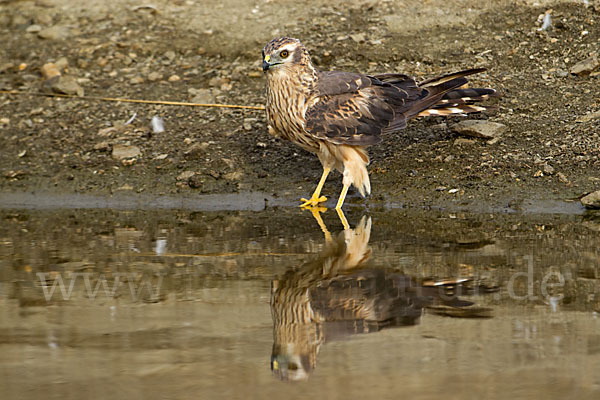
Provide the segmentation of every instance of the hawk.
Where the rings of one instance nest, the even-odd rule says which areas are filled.
[[[281,380],[303,380],[308,378],[316,366],[318,353],[324,344],[350,335],[377,332],[384,329],[418,324],[424,309],[431,309],[439,315],[480,318],[491,309],[475,306],[470,302],[459,297],[466,289],[469,279],[450,278],[442,280],[433,279],[427,282],[422,282],[391,269],[369,267],[368,263],[373,254],[369,243],[372,225],[371,218],[363,217],[354,229],[347,229],[334,236],[327,238],[321,251],[314,257],[298,267],[289,269],[281,278],[272,281],[270,303],[273,322],[273,344],[271,356],[271,370]]]
[[[369,158],[366,148],[380,142],[383,135],[405,128],[408,120],[420,116],[462,114],[482,111],[487,108],[473,104],[496,94],[495,89],[485,88],[459,89],[467,83],[466,76],[486,71],[482,68],[470,69],[433,78],[417,83],[414,78],[402,74],[390,73],[371,75],[338,71],[321,71],[313,66],[308,50],[298,39],[283,37],[270,41],[264,48],[262,66],[266,76],[266,87],[267,99],[266,108],[269,134],[290,141],[317,155],[323,167],[322,177],[310,199],[302,199],[301,207],[311,207],[328,200],[320,193],[331,169],[337,170],[343,174],[343,187],[336,206],[336,210],[341,210],[349,187],[353,185],[363,197],[371,192],[371,188],[367,168]]]

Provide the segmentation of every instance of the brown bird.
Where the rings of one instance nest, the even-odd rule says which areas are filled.
[[[371,188],[367,168],[370,160],[365,147],[380,143],[382,135],[404,129],[408,119],[420,116],[462,114],[482,111],[487,108],[472,104],[497,94],[495,90],[487,88],[458,89],[467,83],[466,76],[486,71],[482,68],[466,70],[426,80],[419,83],[407,75],[392,73],[372,75],[337,71],[320,71],[314,67],[307,49],[298,39],[283,37],[272,40],[264,47],[262,67],[267,79],[267,102],[266,107],[269,133],[276,137],[286,139],[317,155],[323,167],[323,175],[310,199],[302,199],[301,207],[313,207],[328,199],[320,193],[330,171],[334,168],[343,174],[343,187],[335,209],[340,210],[344,202],[348,189],[352,184],[363,196],[370,194]]]
[[[306,380],[315,368],[320,348],[326,343],[352,335],[376,332],[384,329],[418,324],[425,309],[443,316],[470,318],[482,318],[490,316],[491,309],[477,306],[459,297],[467,293],[471,278],[433,278],[423,282],[392,269],[369,267],[369,260],[373,255],[369,243],[372,226],[371,218],[362,217],[355,229],[347,229],[333,236],[327,235],[321,251],[302,265],[289,268],[280,278],[272,281],[270,303],[273,322],[273,344],[271,356],[271,369],[276,376],[283,380]],[[477,287],[474,293],[482,293]]]

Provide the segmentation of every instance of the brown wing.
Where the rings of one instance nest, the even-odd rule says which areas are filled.
[[[319,101],[307,110],[306,117],[306,130],[317,137],[338,144],[365,145],[371,145],[381,141],[380,134],[389,132],[404,128],[406,124],[406,120],[401,111],[406,105],[417,99],[420,95],[421,90],[412,79],[403,75],[386,75],[381,77],[342,72],[320,72],[316,90],[319,97]],[[392,77],[397,81],[402,77],[401,84],[386,82]]]
[[[484,71],[484,69],[471,69],[430,79],[417,84],[413,78],[400,74],[383,74],[371,76],[344,72],[320,72],[316,90],[319,100],[306,112],[306,130],[317,137],[338,144],[363,145],[372,145],[381,141],[380,135],[402,129],[406,126],[407,120],[445,100],[444,95],[462,86],[467,83],[466,76]]]

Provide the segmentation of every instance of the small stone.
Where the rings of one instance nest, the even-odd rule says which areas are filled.
[[[206,154],[206,150],[209,146],[209,144],[205,142],[201,143],[193,143],[188,150],[184,152],[184,155],[188,158],[194,158],[198,157],[203,156]]]
[[[493,139],[501,137],[507,128],[506,125],[489,121],[477,120],[466,120],[458,123],[451,127],[456,132],[463,135],[487,139]]]
[[[456,145],[471,145],[475,143],[475,141],[471,139],[463,138],[457,138],[454,142],[453,144]]]
[[[170,61],[173,61],[175,59],[176,55],[176,53],[172,50],[168,50],[170,51],[165,52],[164,56],[166,56],[164,57]]]
[[[140,148],[136,146],[124,145],[119,144],[113,146],[112,153],[112,158],[119,160],[129,159],[140,156],[141,152]]]
[[[27,173],[21,170],[10,170],[5,172],[4,172],[3,176],[8,179],[9,179],[13,180],[23,176]]]
[[[567,176],[561,172],[560,171],[557,175],[559,179],[559,181],[563,183],[567,183],[569,182]]]
[[[244,174],[240,171],[233,171],[235,172],[228,173],[224,175],[224,178],[229,181],[237,181],[241,180]]]
[[[170,82],[176,82],[181,80],[181,78],[177,75],[173,75],[168,78],[169,83]]]
[[[61,26],[57,25],[58,26],[53,26],[42,30],[38,32],[38,36],[43,39],[52,40],[63,40],[68,38],[71,34],[71,29],[65,26]]]
[[[584,60],[577,63],[570,69],[570,73],[579,76],[587,76],[599,67],[600,67],[600,62],[596,53],[590,57]]]
[[[555,170],[551,165],[547,164],[543,166],[543,173],[547,175],[552,175],[554,174]]]
[[[193,171],[184,171],[177,176],[177,181],[188,181],[191,177],[195,175],[195,172]]]
[[[191,99],[192,103],[210,104],[215,102],[215,98],[212,91],[209,89],[195,89],[191,88],[187,90],[189,94],[192,98]]]
[[[243,122],[243,126],[244,130],[249,131],[251,131],[253,128],[253,124],[257,121],[256,118],[245,118]]]
[[[194,174],[187,179],[188,186],[191,188],[197,189],[202,187],[205,181],[203,177],[199,175],[195,174]]]
[[[577,118],[575,122],[584,123],[600,118],[600,110],[593,112],[585,115],[581,117]]]
[[[110,147],[110,146],[109,142],[105,141],[104,141],[94,145],[93,149],[97,151],[107,151]]]
[[[156,81],[162,79],[163,75],[158,72],[154,71],[148,75],[148,80],[151,81]]]
[[[55,63],[45,63],[40,69],[41,73],[45,80],[48,80],[61,75],[60,71]]]
[[[137,76],[135,77],[130,79],[130,84],[140,84],[144,82],[144,80],[141,76]]]
[[[71,95],[76,95],[81,97],[84,96],[84,90],[77,82],[74,77],[66,76],[60,76],[56,81],[51,84],[52,90],[58,93],[66,94]]]
[[[230,79],[229,78],[221,77],[215,77],[209,80],[209,86],[214,87],[221,87],[226,84],[230,83]]]
[[[593,209],[600,209],[600,190],[593,192],[581,198],[581,202],[586,208]]]
[[[10,123],[10,119],[6,117],[2,117],[1,119],[0,117],[0,125],[9,125]]]
[[[35,24],[31,25],[26,29],[27,34],[28,33],[37,33],[41,31],[42,29],[43,28],[39,25]]]
[[[61,71],[65,70],[68,66],[68,59],[65,57],[60,57],[55,63],[55,64],[59,71]]]
[[[365,35],[362,33],[356,33],[358,34],[354,34],[350,35],[350,37],[354,42],[358,43],[365,42]]]
[[[447,191],[449,192],[447,193],[452,194],[456,193],[460,190],[456,188],[454,188]]]
[[[116,189],[116,191],[130,191],[134,189],[133,186],[132,186],[128,184],[124,184]]]
[[[124,166],[131,166],[137,163],[137,159],[135,158],[129,158],[127,159],[123,159],[121,160],[121,164]]]

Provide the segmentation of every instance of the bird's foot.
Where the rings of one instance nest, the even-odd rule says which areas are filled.
[[[331,241],[332,237],[325,224],[324,223],[320,214],[326,212],[327,208],[318,205],[316,206],[309,206],[303,207],[303,210],[309,210],[315,219],[325,236],[325,241]]]
[[[319,204],[327,201],[327,197],[323,196],[318,197],[313,195],[310,199],[301,198],[302,203],[303,202],[300,206],[302,208],[306,208],[315,207],[319,206]]]

